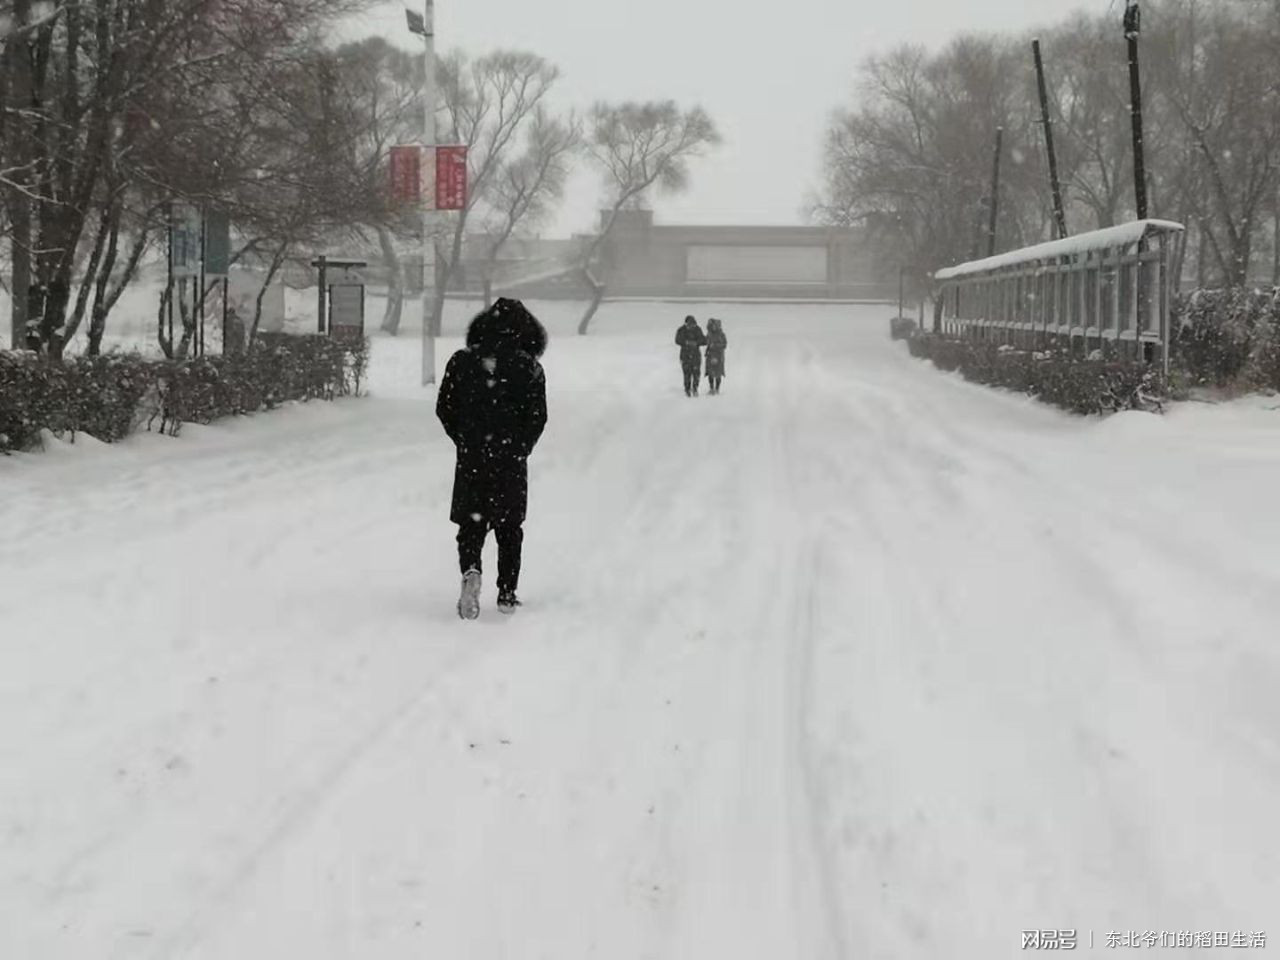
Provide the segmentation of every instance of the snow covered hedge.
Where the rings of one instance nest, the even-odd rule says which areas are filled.
[[[176,436],[185,422],[209,423],[223,417],[271,409],[290,400],[328,399],[359,394],[367,367],[368,345],[366,340],[343,342],[316,335],[259,334],[252,348],[242,354],[182,361],[152,360],[131,353],[50,361],[28,353],[0,352],[0,453],[38,448],[43,430],[72,440],[81,431],[107,443],[119,440],[142,426]]]
[[[930,360],[942,371],[957,371],[970,381],[1012,390],[1082,415],[1148,408],[1158,404],[1157,373],[1147,365],[1130,361],[1081,360],[1064,354],[1045,352],[1031,353],[989,343],[949,338],[931,334],[918,334],[907,341],[912,356]]]
[[[904,316],[895,316],[890,319],[890,334],[892,339],[904,339],[910,337],[916,332],[917,324],[915,320]]]
[[[1280,391],[1280,290],[1234,288],[1196,291],[1177,297],[1173,309],[1174,337],[1171,380],[1175,395],[1188,386]],[[1140,363],[1074,359],[1062,354],[1041,353],[1033,354],[981,342],[917,333],[908,340],[912,355],[932,360],[940,369],[958,371],[969,380],[1014,390],[1078,413],[1088,414],[1151,406],[1160,390],[1150,369]]]
[[[1174,306],[1175,339],[1173,359],[1175,366],[1185,379],[1196,385],[1250,389],[1280,390],[1280,288],[1269,290],[1233,288],[1213,290],[1202,289],[1178,297]]]

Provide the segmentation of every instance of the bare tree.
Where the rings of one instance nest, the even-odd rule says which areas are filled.
[[[382,228],[395,224],[396,212],[390,208],[386,180],[386,151],[396,133],[394,119],[404,111],[404,97],[383,107],[367,96],[368,73],[352,67],[360,52],[343,47],[337,51],[311,50],[277,73],[268,97],[256,104],[256,121],[239,165],[253,174],[224,192],[224,204],[238,224],[242,245],[233,258],[254,257],[266,271],[248,333],[250,343],[257,332],[264,292],[287,261],[303,259],[305,250],[337,238],[360,239],[369,227]]]
[[[523,153],[504,164],[494,179],[487,206],[491,209],[486,220],[486,247],[483,268],[484,299],[486,307],[492,303],[492,287],[497,259],[504,245],[519,230],[543,222],[561,198],[575,157],[581,145],[582,125],[574,116],[559,120],[540,106],[535,113]]]
[[[1203,236],[1226,284],[1234,286],[1248,282],[1254,243],[1274,200],[1280,168],[1280,68],[1276,63],[1277,11],[1274,5],[1225,2],[1206,9],[1193,2],[1180,7],[1182,29],[1161,62],[1164,87],[1176,118],[1183,124],[1203,174],[1198,183],[1203,200],[1195,208]]]
[[[598,232],[583,248],[580,260],[581,277],[591,290],[591,298],[578,326],[578,334],[585,335],[604,295],[606,286],[593,274],[597,256],[615,225],[619,212],[640,202],[652,190],[679,192],[688,186],[690,161],[721,141],[719,134],[709,115],[700,106],[682,111],[674,101],[657,102],[612,104],[598,103],[591,108],[588,124],[587,150],[603,174],[609,207]]]
[[[475,211],[484,209],[492,197],[496,184],[513,161],[513,153],[520,148],[523,136],[542,114],[538,110],[558,78],[558,69],[535,54],[517,51],[498,51],[473,60],[457,51],[439,61],[439,83],[447,124],[438,130],[454,142],[468,147],[468,193],[464,209],[453,216],[443,249],[438,248],[439,274],[432,326],[438,334],[446,289],[459,270],[467,227]]]
[[[405,273],[398,246],[421,230],[421,218],[416,211],[395,206],[388,190],[390,147],[413,142],[421,135],[421,58],[374,37],[338,48],[337,57],[344,81],[343,89],[356,119],[357,158],[362,170],[363,213],[359,230],[372,234],[376,239],[387,274],[388,294],[380,329],[395,336],[399,331],[405,297]]]
[[[1013,165],[1001,181],[1001,239],[1014,246],[1046,237],[1050,203],[1040,162],[1028,49],[1022,36],[962,37],[936,53],[908,46],[863,63],[854,100],[834,115],[826,137],[824,188],[812,207],[814,218],[831,224],[861,224],[876,232],[883,255],[932,268],[974,255],[975,209],[983,201],[991,135],[996,124],[1003,126]],[[1143,107],[1150,164],[1147,187],[1154,215],[1195,224],[1200,263],[1212,263],[1225,283],[1240,284],[1248,278],[1259,236],[1280,227],[1274,214],[1280,182],[1280,62],[1273,54],[1280,37],[1280,6],[1272,0],[1153,0],[1144,7],[1144,62],[1149,78]],[[1051,111],[1058,126],[1059,164],[1067,194],[1069,228],[1090,229],[1111,225],[1134,216],[1128,89],[1119,13],[1115,9],[1099,15],[1076,15],[1041,34],[1051,81]]]
[[[94,293],[92,330],[99,330],[154,234],[160,203],[174,195],[214,201],[237,171],[218,164],[236,155],[234,119],[253,126],[254,114],[235,115],[233,107],[246,101],[230,92],[268,91],[279,68],[315,42],[321,24],[360,5],[354,0],[94,0],[38,6],[19,0],[13,7],[25,43],[5,43],[5,75],[11,79],[4,92],[3,156],[20,156],[19,175],[4,184],[13,230],[15,320],[26,309],[26,341],[58,357]],[[119,242],[128,232],[128,251],[120,264]]]
[[[438,83],[441,93],[439,138],[468,146],[469,182],[466,208],[459,214],[437,220],[438,284],[433,310],[437,328],[445,289],[461,267],[468,227],[481,223],[486,238],[483,269],[487,278],[503,244],[524,226],[544,217],[562,191],[581,128],[572,118],[558,120],[543,103],[557,75],[555,69],[533,54],[502,51],[474,60],[457,51],[438,62]],[[397,246],[406,239],[420,236],[421,219],[415,210],[397,208],[388,192],[389,149],[395,144],[415,141],[421,136],[420,60],[375,37],[337,50],[340,94],[347,99],[356,132],[356,193],[360,195],[357,231],[375,236],[388,276],[388,295],[382,330],[397,333],[403,311],[405,273]]]
[[[1062,134],[1059,138],[1059,159],[1068,196],[1073,200],[1071,215],[1086,229],[1108,227],[1125,219],[1131,214],[1132,168],[1128,81],[1115,50],[1115,23],[1083,15],[1051,33],[1047,41],[1054,65],[1051,99]]]
[[[922,267],[953,262],[975,255],[989,219],[991,152],[997,129],[1002,127],[1005,158],[1001,180],[999,238],[1007,245],[1017,245],[1048,230],[1050,206],[1038,149],[1031,70],[1020,70],[1014,41],[988,37],[960,37],[937,55],[916,46],[905,46],[865,61],[859,72],[856,104],[835,114],[825,144],[826,186],[814,212],[820,221],[839,226],[860,226],[874,235],[884,268],[908,264]]]

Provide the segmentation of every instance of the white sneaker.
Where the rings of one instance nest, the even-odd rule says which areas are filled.
[[[463,575],[461,586],[461,591],[457,606],[459,618],[471,620],[478,618],[480,610],[481,571],[472,568]]]

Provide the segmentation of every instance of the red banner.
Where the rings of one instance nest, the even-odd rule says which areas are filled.
[[[420,169],[421,146],[413,145],[408,146],[393,146],[390,150],[390,175],[393,202],[400,204],[418,204],[422,200]]]
[[[468,184],[467,165],[467,146],[437,146],[435,150],[436,156],[435,209],[440,210],[462,210],[466,208]]]

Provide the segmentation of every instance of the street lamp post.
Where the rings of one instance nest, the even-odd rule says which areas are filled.
[[[425,0],[425,16],[406,8],[409,29],[424,39],[422,95],[423,107],[423,127],[422,162],[426,189],[423,194],[421,259],[422,263],[422,382],[424,386],[435,383],[435,338],[434,321],[435,261],[432,231],[434,223],[434,182],[436,137],[435,120],[435,99],[434,0]]]

